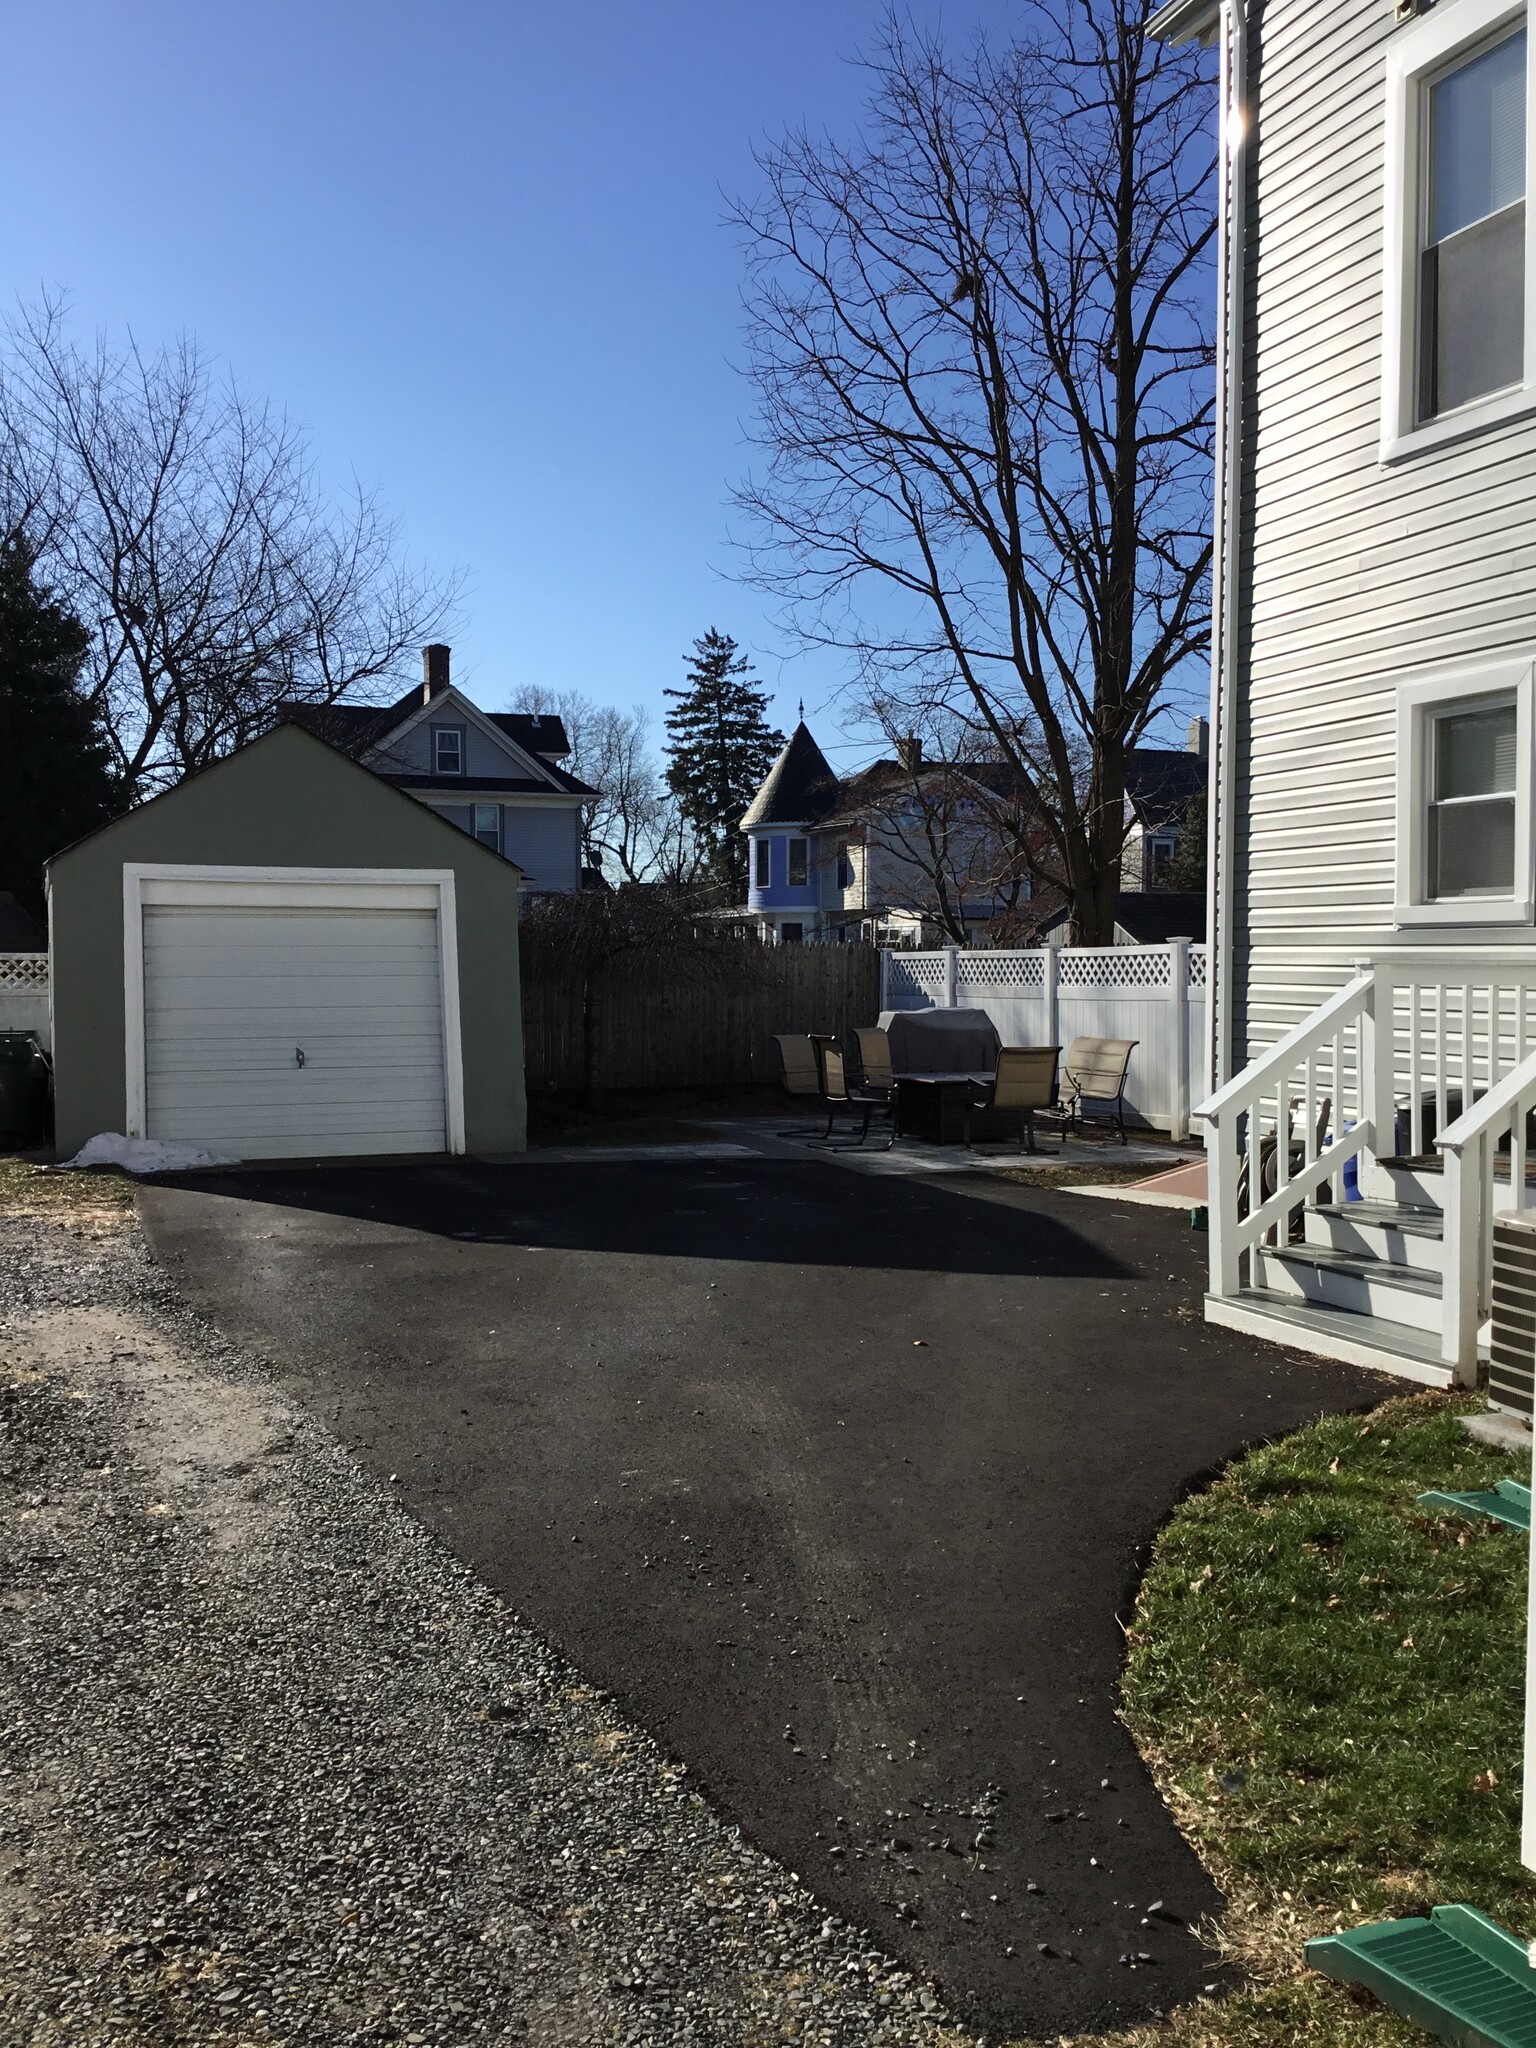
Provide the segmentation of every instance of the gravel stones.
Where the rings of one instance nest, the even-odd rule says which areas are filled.
[[[571,2044],[956,2043],[938,1998],[710,1813],[685,1774],[408,1517],[395,1498],[181,1301],[131,1225],[95,1235],[35,1217],[0,1222],[0,2039],[56,2044],[304,2044]]]

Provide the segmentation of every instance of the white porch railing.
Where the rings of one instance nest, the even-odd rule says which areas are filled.
[[[1288,1218],[1297,1204],[1327,1186],[1331,1199],[1343,1200],[1343,1165],[1373,1143],[1374,1127],[1370,1114],[1375,1066],[1375,987],[1369,967],[1206,1101],[1200,1108],[1206,1124],[1212,1293],[1234,1297],[1245,1282],[1245,1256]]]
[[[1250,1283],[1254,1249],[1287,1238],[1297,1208],[1343,1200],[1343,1166],[1357,1157],[1360,1194],[1396,1198],[1392,1167],[1426,1172],[1443,1214],[1444,1258],[1440,1312],[1441,1358],[1459,1384],[1476,1382],[1478,1331],[1491,1306],[1492,1218],[1504,1208],[1530,1206],[1526,1183],[1528,1117],[1536,1110],[1536,951],[1447,949],[1389,950],[1359,964],[1352,981],[1199,1107],[1207,1127],[1211,1292],[1230,1299]]]

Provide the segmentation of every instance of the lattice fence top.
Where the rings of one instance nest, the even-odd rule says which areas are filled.
[[[49,961],[47,953],[0,953],[0,989],[22,990],[33,993],[46,993],[49,986]]]
[[[1044,989],[1045,963],[1043,951],[1003,951],[957,954],[956,987],[971,992],[990,991],[1005,995]]]
[[[1072,990],[1114,991],[1122,993],[1163,992],[1171,986],[1172,956],[1165,948],[1118,947],[1098,949],[1061,949],[1058,982],[1063,993]]]
[[[942,953],[893,953],[888,956],[892,988],[903,987],[928,993],[940,991],[945,987],[945,959]]]
[[[1191,946],[1188,953],[1189,975],[1189,985],[1191,989],[1203,989],[1207,987],[1208,973],[1207,964],[1208,960],[1207,949],[1203,946]]]

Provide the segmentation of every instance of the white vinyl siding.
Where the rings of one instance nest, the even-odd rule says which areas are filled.
[[[1402,933],[1395,917],[1396,731],[1399,687],[1430,682],[1435,673],[1528,656],[1536,638],[1536,547],[1526,529],[1536,466],[1536,423],[1522,418],[1383,467],[1381,449],[1387,55],[1395,34],[1390,9],[1360,0],[1329,8],[1309,0],[1282,0],[1265,16],[1248,181],[1243,527],[1245,631],[1238,652],[1232,938],[1235,950],[1234,1048],[1239,1061],[1270,1043],[1347,980],[1354,960],[1393,943],[1426,943],[1424,932]],[[1441,926],[1434,943],[1487,943],[1486,930]],[[1499,944],[1536,939],[1529,928],[1499,930]],[[1463,0],[1441,0],[1433,18],[1450,18]]]
[[[150,904],[143,915],[145,1132],[149,1138],[190,1142],[236,1157],[268,1158],[445,1150],[443,1023],[437,913],[418,909],[199,907]]]

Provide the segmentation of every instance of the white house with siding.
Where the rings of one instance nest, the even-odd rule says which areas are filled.
[[[1494,1216],[1527,1203],[1528,1116],[1536,1106],[1536,872],[1532,820],[1536,724],[1536,255],[1527,196],[1533,109],[1524,0],[1173,0],[1153,19],[1154,34],[1213,45],[1219,63],[1222,149],[1218,462],[1211,783],[1212,1097],[1207,1105],[1213,1320],[1434,1383],[1473,1382],[1491,1344],[1497,1382],[1504,1336],[1491,1289]]]

